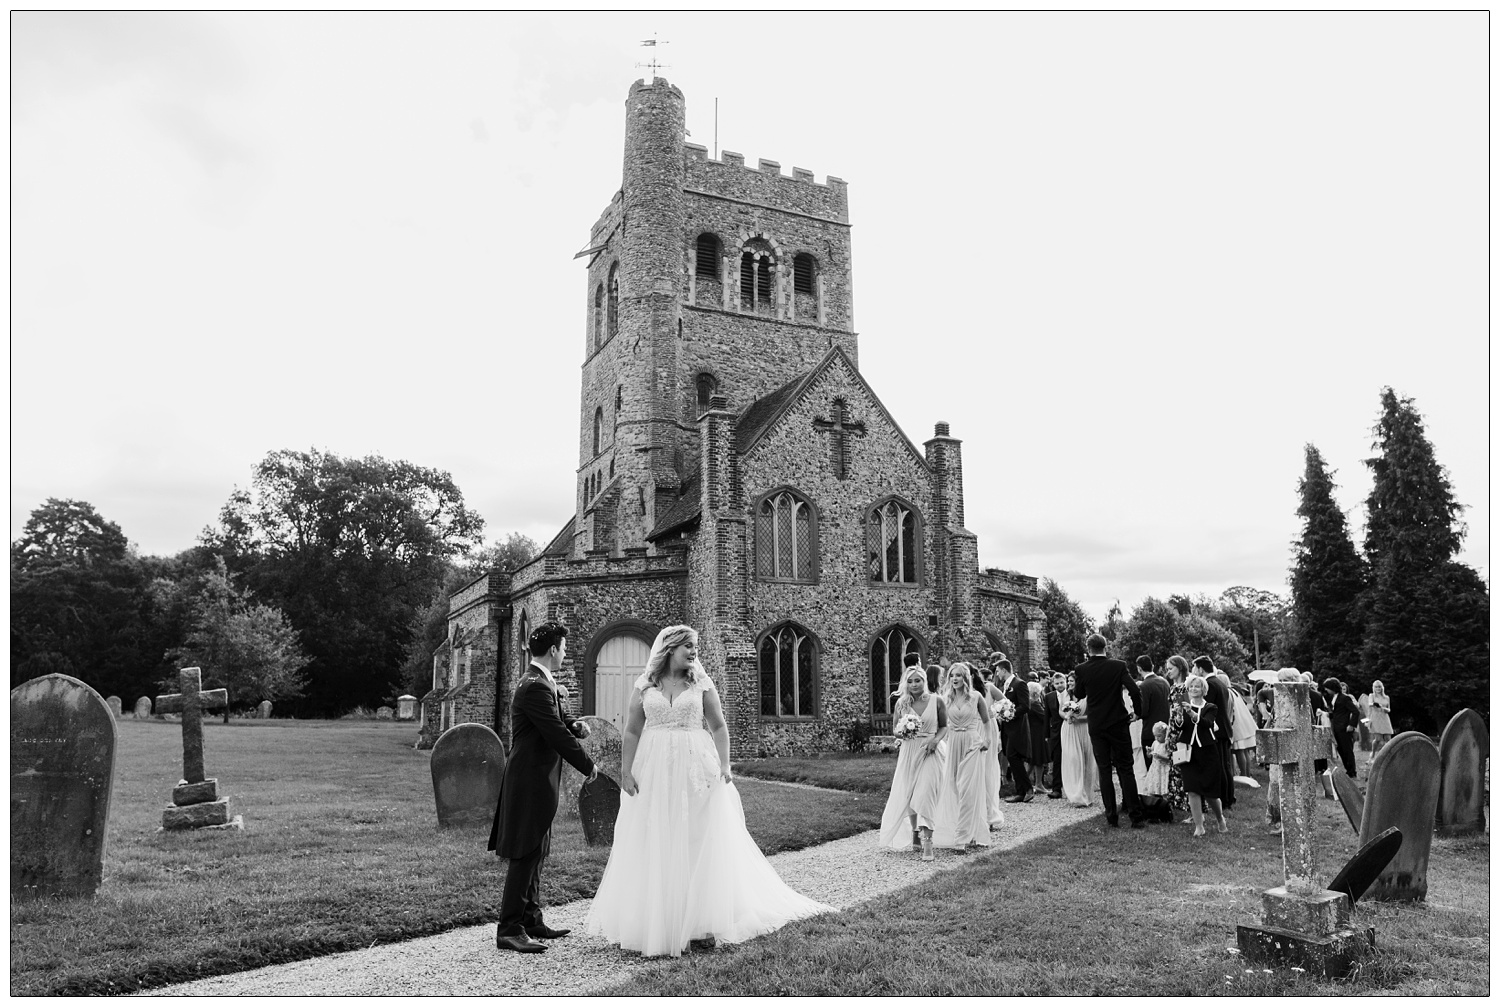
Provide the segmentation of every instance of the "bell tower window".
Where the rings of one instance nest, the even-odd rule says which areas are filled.
[[[697,237],[696,249],[695,276],[711,279],[718,279],[720,275],[721,244],[717,236],[706,232]]]
[[[619,267],[617,262],[610,270],[608,284],[608,337],[611,338],[618,334],[619,324]]]
[[[602,407],[597,407],[594,416],[592,442],[592,455],[597,455],[601,452],[602,437],[603,415]]]

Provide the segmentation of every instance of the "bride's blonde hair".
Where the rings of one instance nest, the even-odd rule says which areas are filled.
[[[652,687],[660,688],[660,680],[668,673],[670,656],[673,650],[686,643],[698,641],[698,633],[693,627],[686,625],[673,625],[665,628],[659,633],[651,655],[644,671]],[[696,683],[698,679],[697,661],[688,663],[686,674],[689,683]]]

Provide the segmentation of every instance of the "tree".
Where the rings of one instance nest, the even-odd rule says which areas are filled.
[[[1354,548],[1344,513],[1333,499],[1334,482],[1318,449],[1309,443],[1305,448],[1305,471],[1298,485],[1300,502],[1296,512],[1303,522],[1302,534],[1294,546],[1291,607],[1296,629],[1287,657],[1299,669],[1312,672],[1319,682],[1329,676],[1346,678],[1358,668],[1363,629],[1360,600],[1368,579],[1368,569]]]
[[[236,490],[221,512],[218,528],[204,530],[203,543],[223,553],[229,566],[256,595],[284,611],[314,663],[305,698],[295,709],[330,716],[358,705],[375,706],[399,674],[411,639],[413,615],[429,604],[456,560],[481,544],[482,519],[465,508],[462,495],[447,473],[376,456],[346,460],[328,452],[272,451],[255,469],[252,491]]]
[[[1051,578],[1042,578],[1039,606],[1047,618],[1046,630],[1049,666],[1057,670],[1068,670],[1083,660],[1085,638],[1096,630],[1094,620]]]
[[[1433,733],[1463,705],[1488,712],[1488,588],[1474,570],[1454,560],[1465,530],[1457,519],[1462,510],[1425,434],[1421,418],[1410,399],[1401,399],[1388,387],[1382,390],[1382,413],[1374,429],[1377,456],[1366,461],[1375,478],[1367,502],[1365,551],[1372,568],[1371,582],[1361,601],[1367,626],[1360,655],[1365,684],[1379,678],[1392,698],[1392,715],[1399,725]]]
[[[301,672],[310,660],[300,648],[297,634],[281,612],[274,607],[254,602],[249,592],[237,589],[221,557],[213,571],[209,573],[193,606],[190,629],[182,646],[168,655],[176,667],[200,666],[203,670],[205,688],[227,688],[232,706],[252,705],[260,701],[289,699],[301,696],[306,682]],[[175,675],[165,678],[161,685],[170,688],[176,687]]]
[[[1278,667],[1288,662],[1282,660],[1288,629],[1289,600],[1273,592],[1246,586],[1236,586],[1225,590],[1212,609],[1213,618],[1233,634],[1257,667]]]
[[[1137,656],[1149,656],[1155,666],[1160,667],[1168,656],[1179,652],[1182,617],[1171,604],[1149,596],[1137,606],[1128,620],[1124,621],[1114,647],[1115,656],[1132,664]],[[1190,659],[1193,655],[1183,655]]]

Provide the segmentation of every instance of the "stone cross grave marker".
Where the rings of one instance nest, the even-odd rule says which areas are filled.
[[[1472,709],[1465,709],[1455,714],[1443,731],[1439,745],[1441,768],[1441,781],[1438,812],[1439,830],[1445,835],[1463,835],[1483,831],[1485,827],[1485,810],[1486,763],[1488,756],[1488,731],[1482,717]]]
[[[138,699],[134,707],[134,714],[137,719],[146,719],[150,717],[152,713],[152,703],[150,698],[142,696]]]
[[[496,733],[485,724],[463,723],[454,726],[440,736],[432,749],[430,765],[439,827],[448,827],[491,824],[496,811],[507,758],[505,747]]]
[[[257,713],[258,719],[269,719],[271,714],[272,704],[270,700],[262,700],[257,707]]]
[[[227,689],[201,690],[201,668],[192,667],[179,670],[179,693],[156,697],[155,708],[159,713],[181,713],[183,744],[183,776],[172,792],[173,805],[163,810],[162,829],[213,828],[243,828],[240,815],[230,819],[228,798],[218,798],[216,778],[205,778],[203,746],[202,719],[204,711],[228,707]]]
[[[116,749],[117,726],[105,701],[85,683],[64,674],[50,674],[21,684],[11,691],[10,807],[11,833],[11,894],[17,899],[51,896],[93,896],[101,882]]]
[[[117,720],[121,718],[123,714],[122,700],[117,696],[109,696],[106,701],[109,709],[113,717]]]
[[[1360,830],[1360,843],[1366,843],[1393,825],[1401,830],[1403,841],[1400,849],[1370,887],[1365,899],[1385,901],[1424,900],[1427,892],[1427,872],[1440,786],[1441,772],[1439,750],[1426,736],[1417,732],[1404,732],[1397,735],[1376,754],[1369,773]]]
[[[1274,729],[1257,730],[1257,760],[1281,768],[1278,800],[1281,820],[1285,885],[1266,890],[1262,896],[1263,923],[1259,926],[1241,924],[1237,928],[1238,948],[1248,961],[1299,967],[1330,976],[1345,976],[1373,941],[1373,931],[1357,932],[1351,925],[1352,904],[1347,894],[1326,890],[1319,868],[1314,833],[1318,789],[1313,759],[1331,757],[1332,732],[1328,727],[1313,727],[1309,684],[1277,682],[1274,686]]]
[[[623,737],[619,729],[609,720],[591,715],[577,718],[590,728],[589,737],[580,740],[581,746],[598,768],[601,775],[608,776],[618,784],[621,774],[621,760]],[[563,776],[560,789],[560,809],[570,816],[580,814],[579,799],[585,777],[570,765],[565,763],[562,770]]]

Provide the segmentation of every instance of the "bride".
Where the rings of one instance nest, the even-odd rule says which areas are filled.
[[[680,956],[689,946],[712,947],[718,940],[733,944],[773,931],[789,921],[836,910],[799,894],[783,883],[747,832],[741,800],[731,781],[728,733],[716,687],[696,658],[697,632],[688,626],[672,626],[660,631],[630,700],[622,749],[621,803],[610,857],[586,920],[587,932],[646,956]]]

